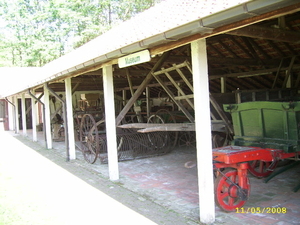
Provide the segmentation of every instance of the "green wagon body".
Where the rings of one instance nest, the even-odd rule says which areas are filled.
[[[299,132],[300,126],[300,102],[275,102],[263,101],[261,102],[249,102],[237,104],[224,105],[224,110],[231,113],[235,136],[232,145],[243,146],[251,146],[265,148],[281,149],[287,152],[295,152],[300,150],[299,142],[300,142]]]

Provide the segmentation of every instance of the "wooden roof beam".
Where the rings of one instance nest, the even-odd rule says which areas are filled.
[[[264,65],[273,66],[277,65],[280,63],[281,59],[276,59],[262,60],[254,59],[236,58],[226,58],[208,57],[208,63],[211,64],[229,65],[236,66],[245,66],[243,65],[252,66]]]
[[[245,37],[242,37],[242,39],[244,42],[249,51],[252,55],[254,58],[259,59],[260,59],[257,53],[250,42],[249,38]]]
[[[245,77],[258,76],[267,75],[278,70],[278,67],[274,67],[276,68],[262,69],[264,70],[249,71],[245,72],[233,73],[218,75],[210,75],[209,78],[210,80],[215,79],[217,79],[223,77]],[[300,65],[298,64],[293,66],[293,69],[300,69]],[[284,70],[288,70],[288,67],[284,67],[280,68],[280,71]]]
[[[270,46],[282,57],[286,57],[286,54],[275,44],[273,43],[275,42],[269,40],[267,41]]]
[[[263,48],[258,45],[255,41],[254,39],[249,39],[249,41],[255,50],[256,48],[259,53],[260,51],[261,56],[262,54],[264,58],[268,59],[272,58],[263,50]]]
[[[242,36],[247,37],[264,39],[282,42],[295,43],[300,43],[300,32],[291,31],[277,28],[266,27],[264,26],[251,25],[251,26],[244,27],[236,30],[233,30],[229,32],[226,33],[230,35]]]

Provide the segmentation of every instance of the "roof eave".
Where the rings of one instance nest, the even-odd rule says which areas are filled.
[[[254,0],[242,4],[214,14],[201,18],[197,20],[153,36],[144,39],[104,54],[63,71],[52,75],[51,76],[25,88],[25,89],[18,92],[6,94],[5,96],[9,96],[15,94],[26,91],[30,88],[35,88],[39,87],[46,82],[54,81],[59,79],[63,79],[74,73],[74,71],[82,70],[86,68],[88,70],[92,65],[105,63],[109,61],[123,56],[129,54],[160,45],[178,40],[194,34],[204,34],[212,32],[215,28],[249,18],[273,11],[274,10],[299,3],[300,0]]]

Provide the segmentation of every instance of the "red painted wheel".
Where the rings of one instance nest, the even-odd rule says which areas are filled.
[[[256,160],[252,161],[249,161],[249,166],[248,171],[254,176],[258,178],[261,178],[269,176],[273,171],[276,167],[278,163],[276,162],[268,162],[260,160]]]
[[[240,178],[239,178],[237,170],[231,168],[227,168],[222,172],[225,176],[221,174],[216,178],[215,183],[215,199],[216,203],[222,210],[227,211],[235,211],[237,207],[238,208],[242,207],[246,202],[250,193],[250,185],[248,177],[246,180],[248,188],[247,189],[243,189],[239,187],[240,182]]]

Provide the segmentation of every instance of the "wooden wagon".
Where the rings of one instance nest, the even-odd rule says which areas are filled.
[[[213,161],[216,174],[215,185],[215,197],[217,205],[222,209],[226,211],[234,211],[244,205],[248,199],[250,194],[250,183],[248,177],[248,171],[256,177],[261,178],[271,176],[278,163],[283,160],[292,160],[296,162],[300,160],[299,156],[300,152],[300,102],[267,102],[249,102],[224,106],[225,111],[230,112],[232,116],[235,134],[232,145],[213,149]],[[296,191],[299,189],[299,185],[293,190]]]

